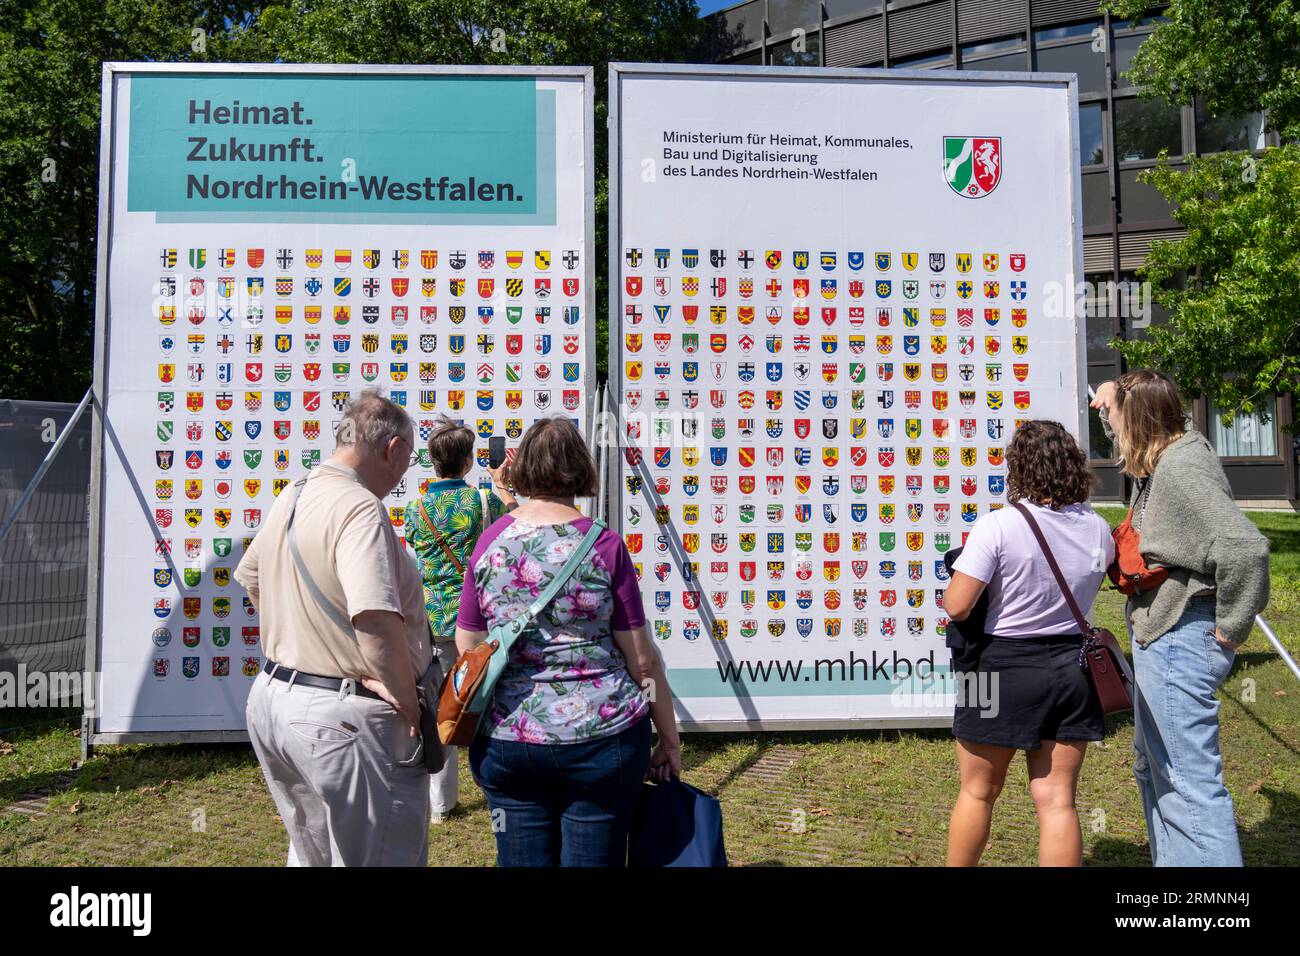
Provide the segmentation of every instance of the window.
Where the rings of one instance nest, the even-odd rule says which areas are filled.
[[[1267,400],[1264,408],[1249,415],[1238,413],[1226,427],[1223,423],[1221,409],[1214,403],[1210,404],[1209,430],[1211,444],[1221,457],[1275,457],[1278,453],[1275,400]],[[1265,421],[1266,413],[1269,420]]]
[[[1007,52],[1023,48],[1023,39],[1019,37],[1011,37],[1002,39],[964,45],[960,49],[963,60],[971,56],[975,57]]]
[[[1076,73],[1079,78],[1079,90],[1081,94],[1106,92],[1107,84],[1104,52],[1092,50],[1092,41],[1089,36],[1085,41],[1045,47],[1038,44],[1036,51],[1036,70],[1044,72]]]
[[[1162,150],[1167,150],[1171,156],[1182,155],[1181,111],[1162,100],[1130,98],[1115,101],[1115,148],[1121,162],[1154,160]]]
[[[820,37],[818,33],[810,33],[798,41],[792,40],[768,46],[769,63],[773,65],[788,66],[818,66],[820,62],[819,51],[819,41]],[[795,49],[796,41],[802,49]]]
[[[1115,84],[1117,88],[1124,88],[1134,85],[1133,81],[1124,75],[1131,67],[1134,58],[1141,46],[1151,34],[1147,33],[1122,35],[1117,32],[1122,28],[1122,23],[1116,23],[1112,25],[1116,31],[1113,41],[1113,59],[1115,70]]]
[[[1117,303],[1112,301],[1112,275],[1108,273],[1092,273],[1085,276],[1087,291],[1081,304],[1082,312],[1080,318],[1086,329],[1086,346],[1087,360],[1091,363],[1114,362],[1116,355],[1109,342],[1118,336],[1114,315],[1118,310]]]
[[[948,51],[923,54],[891,59],[890,66],[896,68],[925,69],[930,68],[947,68],[952,66],[952,58]]]
[[[761,42],[764,36],[764,0],[752,0],[752,2],[731,7],[721,12],[718,16],[724,22],[727,35],[734,38],[735,47],[742,47]]]
[[[1029,71],[1029,61],[1026,51],[1022,49],[1018,51],[998,56],[975,58],[969,58],[963,53],[962,67],[968,70],[991,71],[1024,72]]]
[[[821,14],[818,0],[769,0],[767,13],[768,25],[772,37],[779,39],[790,37],[791,31],[798,28],[815,30],[819,27]]]
[[[1080,104],[1079,111],[1079,146],[1080,162],[1083,166],[1104,164],[1105,160],[1104,141],[1104,114],[1103,105],[1099,103]]]
[[[1197,99],[1195,120],[1198,151],[1203,154],[1231,150],[1260,150],[1266,147],[1265,120],[1263,113],[1256,112],[1240,115],[1214,116],[1208,113],[1203,102]]]
[[[1073,24],[1039,29],[1034,32],[1035,44],[1074,38],[1091,37],[1094,31],[1101,27],[1101,20],[1089,20]]]
[[[1140,180],[1145,168],[1120,169],[1118,178],[1121,221],[1128,225],[1143,223],[1169,223],[1172,227],[1173,208],[1156,187]]]
[[[1168,321],[1170,313],[1166,307],[1155,301],[1153,287],[1146,287],[1145,291],[1138,289],[1142,281],[1135,272],[1126,271],[1121,273],[1121,282],[1129,283],[1130,289],[1129,303],[1126,311],[1121,314],[1126,339],[1142,339],[1146,337],[1150,328],[1164,324]],[[1178,289],[1185,289],[1186,275],[1181,271],[1175,277],[1171,285]]]
[[[1109,174],[1105,171],[1086,172],[1081,175],[1084,223],[1085,227],[1109,226],[1112,206],[1111,201]]]
[[[1114,460],[1117,456],[1113,444],[1107,437],[1101,423],[1098,411],[1089,407],[1089,455],[1091,460],[1096,461]],[[1106,381],[1113,380],[1118,374],[1116,366],[1112,364],[1090,365],[1087,372],[1089,388],[1095,388]]]

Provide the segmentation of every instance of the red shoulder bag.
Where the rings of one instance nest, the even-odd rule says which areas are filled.
[[[1133,524],[1133,509],[1130,508],[1124,519],[1112,533],[1116,551],[1115,561],[1107,568],[1108,576],[1122,594],[1128,596],[1157,587],[1168,578],[1168,569],[1159,566],[1151,567],[1146,564],[1142,554],[1140,536]],[[1147,503],[1149,499],[1153,479],[1149,478],[1143,490],[1139,520],[1144,523]]]

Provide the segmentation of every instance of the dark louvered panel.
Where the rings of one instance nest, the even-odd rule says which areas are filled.
[[[1113,241],[1110,234],[1083,237],[1084,269],[1085,273],[1110,272],[1113,268]]]
[[[873,17],[839,27],[827,29],[825,37],[825,61],[827,66],[856,67],[878,63],[884,58],[883,18]]]
[[[952,30],[951,5],[945,0],[941,2],[926,4],[889,13],[889,54],[891,59],[951,48]]]
[[[1025,27],[1025,0],[958,0],[958,41],[962,44],[998,38],[1018,33],[1022,35]]]
[[[1181,239],[1186,235],[1184,229],[1121,234],[1119,239],[1120,269],[1126,271],[1136,269],[1146,262],[1152,242],[1157,240],[1170,241]]]
[[[1100,19],[1097,0],[1031,0],[1032,19],[1035,28],[1061,24],[1090,19]]]

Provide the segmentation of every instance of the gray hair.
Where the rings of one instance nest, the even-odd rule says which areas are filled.
[[[336,441],[339,446],[356,446],[361,453],[367,456],[382,456],[393,437],[405,437],[413,428],[411,419],[403,408],[386,398],[376,389],[367,389],[350,401],[344,410],[344,415],[336,431]]]

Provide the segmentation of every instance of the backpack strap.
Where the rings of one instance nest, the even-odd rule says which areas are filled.
[[[1061,590],[1067,604],[1080,628],[1083,635],[1088,636],[1093,630],[1080,609],[1038,524],[1030,511],[1018,500],[1013,506],[1025,519],[1034,535]]]

